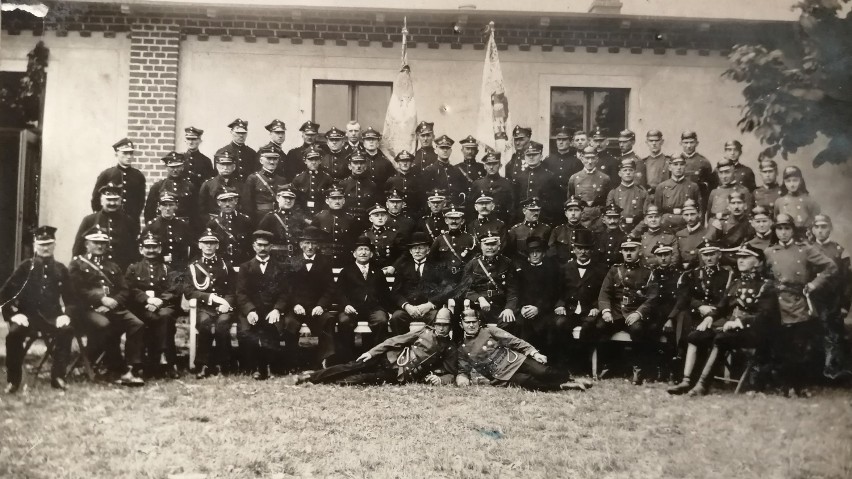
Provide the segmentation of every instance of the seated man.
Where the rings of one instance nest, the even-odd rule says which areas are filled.
[[[299,379],[298,383],[307,382],[318,384],[337,384],[356,385],[390,383],[401,384],[424,381],[434,385],[451,384],[457,370],[457,348],[449,337],[451,317],[449,310],[442,309],[436,313],[434,324],[421,329],[392,337],[359,356],[356,361],[334,366],[317,371]]]
[[[74,257],[69,266],[70,279],[74,289],[74,297],[68,314],[81,323],[86,331],[89,340],[88,351],[94,361],[105,348],[112,368],[117,369],[121,368],[119,342],[122,334],[126,334],[125,347],[126,369],[119,379],[119,385],[139,386],[144,384],[144,380],[138,375],[142,365],[142,358],[144,345],[143,334],[144,323],[126,308],[130,293],[120,267],[105,257],[109,236],[96,225],[84,235],[87,254]]]
[[[219,239],[209,227],[198,240],[198,246],[202,254],[191,262],[188,268],[189,283],[184,284],[184,294],[187,299],[198,299],[198,304],[196,329],[198,333],[198,349],[195,362],[197,367],[197,378],[199,379],[218,374],[221,369],[229,370],[231,361],[231,340],[230,331],[233,320],[232,313],[235,301],[232,276],[233,274],[224,259],[217,254],[219,247]],[[210,355],[214,340],[216,344],[212,360]]]
[[[18,391],[22,378],[22,367],[25,354],[24,345],[27,338],[35,336],[38,331],[54,339],[53,359],[51,373],[51,387],[65,391],[66,385],[64,379],[71,348],[72,333],[69,316],[65,314],[62,304],[70,304],[73,299],[68,269],[54,258],[56,227],[42,226],[35,231],[34,246],[34,257],[23,261],[0,289],[0,303],[3,317],[9,322],[9,331],[6,340],[7,395]]]
[[[518,326],[509,323],[514,323],[516,318],[514,312],[517,308],[518,294],[517,277],[515,267],[510,259],[499,254],[500,248],[500,237],[494,232],[489,232],[479,239],[482,253],[468,262],[464,270],[462,282],[459,287],[461,291],[466,291],[466,299],[470,301],[471,306],[482,312],[482,319],[488,324],[497,324],[504,328],[508,325],[514,331]]]
[[[142,238],[140,248],[143,259],[130,265],[125,273],[125,277],[130,293],[128,300],[128,308],[145,323],[145,341],[148,354],[146,366],[150,372],[175,378],[179,377],[175,366],[176,354],[174,342],[175,326],[179,296],[176,292],[176,275],[174,270],[163,261],[161,240],[150,231]]]
[[[427,256],[433,240],[427,233],[418,231],[414,233],[408,245],[409,253],[398,260],[394,267],[395,280],[391,294],[393,303],[398,308],[392,315],[390,320],[392,333],[398,335],[405,333],[409,329],[409,325],[413,320],[432,324],[438,309],[447,302],[453,292],[448,276],[448,271],[440,264]]]
[[[532,345],[495,326],[481,326],[478,315],[474,310],[469,309],[464,312],[462,323],[464,334],[463,342],[459,350],[457,386],[470,386],[471,375],[474,370],[491,381],[493,385],[506,386],[516,386],[526,389],[543,391],[572,390],[583,391],[592,384],[584,381],[573,380],[569,372],[556,369],[546,366],[547,358]]]
[[[363,236],[356,240],[353,254],[354,260],[343,267],[337,280],[338,302],[343,309],[338,318],[338,342],[335,351],[336,359],[342,362],[351,361],[354,357],[356,322],[366,322],[371,331],[367,337],[363,338],[362,345],[369,348],[388,337],[388,309],[391,303],[389,289],[386,277],[381,268],[372,260],[374,247],[370,239]]]
[[[516,270],[518,281],[518,303],[520,307],[518,322],[519,336],[540,349],[545,349],[548,353],[557,351],[554,347],[554,340],[555,318],[554,312],[557,301],[562,292],[561,273],[559,266],[555,259],[545,257],[546,245],[545,241],[540,237],[532,236],[527,238],[527,259],[519,263]]]
[[[236,284],[236,305],[239,315],[238,330],[237,334],[241,352],[246,364],[240,368],[244,371],[250,371],[254,380],[264,380],[269,378],[269,366],[276,367],[281,333],[284,325],[280,313],[286,310],[285,283],[284,265],[271,259],[271,245],[274,235],[270,232],[258,229],[252,233],[255,257],[239,266]]]
[[[682,394],[687,392],[691,396],[705,395],[709,391],[712,369],[719,356],[730,349],[755,347],[758,366],[765,363],[773,339],[777,330],[779,314],[777,293],[770,279],[766,278],[763,273],[764,254],[761,250],[745,243],[736,252],[739,275],[730,285],[715,311],[705,317],[695,330],[688,335],[688,346],[684,369],[683,380],[677,385],[667,390],[671,394]],[[699,348],[711,351],[696,383],[693,373]]]

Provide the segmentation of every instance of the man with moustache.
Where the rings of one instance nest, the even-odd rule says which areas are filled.
[[[245,144],[247,133],[248,122],[244,120],[237,118],[228,125],[232,139],[230,143],[217,150],[215,157],[227,152],[235,163],[236,167],[235,176],[242,182],[246,177],[260,168],[256,151]]]

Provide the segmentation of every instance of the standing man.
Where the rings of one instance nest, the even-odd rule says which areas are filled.
[[[370,127],[368,128],[362,135],[363,150],[362,154],[367,163],[367,173],[372,182],[375,184],[379,191],[384,191],[388,179],[397,172],[393,164],[379,148],[379,143],[382,138],[382,134]]]
[[[190,242],[193,235],[186,220],[176,217],[177,204],[174,195],[168,191],[164,191],[160,196],[158,205],[159,215],[146,224],[142,232],[142,237],[150,233],[156,236],[160,243],[162,261],[168,265],[174,270],[183,271],[186,267],[191,254],[191,247]]]
[[[463,158],[463,162],[456,166],[465,178],[468,189],[465,194],[466,201],[464,205],[466,214],[471,215],[473,212],[473,207],[472,184],[476,181],[485,176],[486,172],[484,166],[476,161],[476,156],[479,151],[477,140],[470,135],[460,141]]]
[[[199,223],[202,227],[208,218],[212,215],[216,215],[219,210],[217,199],[218,192],[224,187],[238,191],[242,190],[243,180],[236,175],[236,165],[235,158],[230,151],[224,151],[214,156],[216,162],[217,176],[206,181],[202,185],[198,194],[198,209]]]
[[[648,194],[646,190],[637,183],[637,175],[636,160],[633,158],[626,157],[621,160],[619,172],[619,176],[621,180],[620,184],[607,193],[606,205],[614,204],[618,206],[626,227],[631,228],[638,224],[642,219],[644,209],[648,202]]]
[[[494,205],[493,198],[482,193],[476,199],[474,205],[477,216],[467,224],[465,230],[473,237],[474,245],[479,245],[479,238],[489,231],[494,231],[503,238],[507,232],[507,228],[505,223],[493,215]]]
[[[414,155],[414,163],[412,168],[416,172],[422,172],[433,163],[437,161],[437,154],[433,145],[434,137],[434,130],[433,132],[434,123],[431,122],[421,121],[416,128],[415,132],[417,136],[419,146]]]
[[[768,159],[760,161],[759,167],[761,178],[763,184],[754,190],[754,198],[756,206],[762,206],[770,211],[774,209],[775,202],[781,195],[781,187],[778,183],[777,178],[778,175],[777,164],[774,160]]]
[[[597,235],[596,253],[599,258],[609,267],[622,261],[622,257],[620,247],[626,237],[625,231],[621,227],[621,210],[616,204],[609,204],[604,211],[603,220],[606,229]],[[624,225],[628,227],[631,225]]]
[[[395,263],[401,253],[402,239],[399,231],[387,225],[389,217],[388,213],[385,207],[380,204],[376,204],[368,211],[369,219],[371,225],[367,230],[362,233],[361,237],[366,237],[370,242],[372,247],[371,256],[375,264],[381,268],[385,268],[390,266]]]
[[[574,175],[569,179],[568,188],[569,196],[576,196],[586,204],[581,221],[582,225],[594,232],[602,231],[601,216],[611,184],[611,177],[599,169],[599,159],[596,147],[590,146],[585,148],[583,157],[584,169]]]
[[[248,176],[243,185],[240,197],[240,210],[249,217],[253,225],[257,225],[264,216],[275,209],[277,187],[286,183],[286,179],[276,173],[280,158],[279,153],[270,147],[262,147],[259,151],[261,168]]]
[[[160,197],[163,192],[170,192],[174,198],[177,206],[176,216],[189,222],[197,223],[199,219],[197,214],[198,200],[198,188],[186,171],[186,160],[183,154],[171,151],[161,159],[167,169],[167,177],[154,183],[149,191],[144,210],[144,219],[146,223],[151,221],[157,216]]]
[[[292,172],[292,176],[285,178],[290,182],[299,173],[304,170],[304,164],[303,160],[305,151],[310,147],[315,144],[320,125],[309,120],[301,125],[299,129],[303,140],[303,144],[288,151],[286,157],[286,164],[289,166],[288,171]],[[318,144],[319,147],[325,152],[325,148]]]
[[[597,169],[612,180],[617,176],[620,163],[620,159],[611,154],[608,149],[608,144],[609,140],[603,131],[601,127],[597,126],[590,139],[589,146],[594,147],[598,160]]]
[[[262,150],[273,151],[279,155],[279,161],[276,168],[275,173],[290,182],[297,172],[302,168],[302,164],[293,165],[288,163],[283,146],[286,136],[286,124],[278,119],[274,119],[264,127],[270,134],[270,141],[258,150],[259,156]]]
[[[344,146],[344,150],[349,154],[359,150],[361,147],[361,126],[357,121],[351,120],[346,125],[346,143]]]
[[[230,156],[234,161],[236,165],[235,175],[242,182],[246,177],[260,168],[257,156],[257,152],[245,144],[247,133],[248,122],[238,118],[228,125],[231,134],[232,140],[229,144],[217,150],[215,157],[217,157],[224,152],[228,152]]]
[[[567,126],[562,126],[557,129],[555,138],[556,148],[555,152],[551,151],[550,155],[541,162],[546,169],[557,178],[561,191],[560,199],[567,197],[567,182],[572,175],[583,169],[583,165],[574,148],[572,148],[571,141],[572,137],[571,132]]]
[[[586,230],[585,226],[581,223],[582,212],[585,204],[582,200],[575,196],[570,196],[564,204],[566,222],[555,227],[549,237],[548,244],[549,248],[548,255],[555,257],[561,265],[573,258],[573,249],[572,242],[576,231],[581,229]]]
[[[320,249],[330,260],[333,268],[341,268],[348,260],[348,254],[351,250],[357,229],[351,216],[345,212],[344,207],[346,200],[343,190],[338,187],[332,187],[326,193],[326,209],[317,214],[310,223],[319,229],[323,234],[320,240]]]
[[[117,263],[122,272],[131,263],[138,259],[138,251],[136,244],[140,229],[138,217],[131,218],[121,210],[122,190],[120,185],[109,183],[100,187],[101,208],[96,212],[86,216],[81,221],[72,250],[73,255],[82,255],[86,253],[86,236],[92,227],[98,226],[104,231],[108,238],[104,253],[106,258]]]
[[[504,250],[504,254],[512,260],[521,261],[525,260],[527,256],[527,239],[533,235],[545,241],[549,240],[551,235],[552,227],[547,223],[540,221],[541,207],[537,198],[533,197],[522,203],[522,210],[523,220],[510,228],[506,236],[506,242]]]
[[[742,144],[737,140],[730,140],[725,142],[724,147],[724,158],[730,161],[733,166],[733,174],[735,182],[743,186],[751,193],[756,189],[756,185],[755,176],[753,170],[739,161],[742,154]]]
[[[706,205],[698,209],[705,212],[707,204],[703,203],[699,186],[689,179],[685,174],[686,161],[680,156],[669,159],[670,178],[660,183],[656,188],[653,202],[659,209],[662,214],[662,224],[674,230],[682,229],[685,223],[682,217],[682,210],[687,200],[692,200],[698,205]]]
[[[649,130],[646,134],[646,144],[649,150],[649,155],[644,159],[646,170],[646,178],[648,191],[649,195],[653,196],[658,185],[669,178],[669,168],[668,163],[672,158],[662,152],[662,146],[664,142],[662,132],[655,130]]]
[[[388,213],[388,217],[387,226],[397,231],[403,244],[407,243],[416,228],[417,224],[408,211],[407,212],[406,204],[400,191],[395,189],[392,189],[387,192],[385,205]]]
[[[468,190],[467,180],[459,169],[450,164],[450,158],[452,151],[452,146],[455,142],[445,134],[436,139],[437,151],[437,160],[432,164],[424,169],[422,176],[424,185],[427,191],[438,189],[445,191],[448,196],[448,202],[455,204],[461,204],[465,203]]]
[[[751,210],[750,223],[754,232],[754,236],[746,243],[762,251],[763,251],[771,244],[777,241],[774,234],[773,221],[771,215],[771,210],[762,206],[757,206]]]
[[[735,177],[735,168],[732,161],[726,158],[717,163],[716,173],[716,177],[719,186],[711,191],[708,200],[708,219],[716,217],[721,213],[727,213],[729,209],[728,204],[728,200],[729,194],[736,192],[741,194],[745,201],[745,205],[746,211],[750,211],[753,206],[753,200],[750,190],[745,186],[739,183]]]
[[[635,183],[644,189],[647,187],[647,174],[644,161],[635,154],[634,150],[635,140],[635,133],[628,128],[620,132],[618,141],[620,150],[619,167],[619,171],[623,167],[625,160],[632,160],[634,165],[634,179]]]
[[[711,164],[708,159],[695,150],[699,144],[696,132],[689,130],[681,133],[681,145],[683,150],[679,156],[685,161],[685,168],[684,172],[685,176],[698,186],[700,191],[702,211],[706,211],[709,192],[715,185]]]
[[[516,203],[514,195],[514,186],[509,180],[501,176],[499,172],[500,166],[500,158],[496,153],[488,152],[482,159],[486,174],[481,178],[474,182],[470,191],[474,198],[479,198],[484,195],[492,198],[494,205],[494,216],[500,220],[507,224],[514,219],[513,214]]]
[[[405,204],[406,212],[414,217],[418,217],[425,212],[425,191],[420,170],[414,170],[412,166],[414,158],[408,151],[404,150],[397,154],[395,159],[398,171],[395,175],[388,179],[386,186],[386,191],[394,190],[401,195],[401,198]]]
[[[652,268],[658,265],[658,256],[653,252],[659,243],[672,248],[672,254],[675,262],[680,262],[680,254],[677,237],[671,230],[662,226],[659,209],[654,205],[649,205],[646,212],[645,219],[645,223],[647,227],[641,236],[641,251],[643,264],[649,268]]]
[[[733,248],[737,247],[751,239],[754,235],[754,231],[750,223],[747,211],[748,191],[733,191],[728,194],[728,203],[726,212],[719,215],[714,219],[710,223],[708,235],[717,240],[722,248]]]
[[[514,152],[505,167],[505,174],[507,179],[513,181],[516,175],[522,171],[525,167],[524,161],[525,157],[525,150],[531,139],[532,129],[527,127],[523,127],[516,125],[512,132],[513,140]]]
[[[556,177],[541,165],[543,147],[539,142],[530,141],[526,148],[525,153],[526,168],[516,174],[514,178],[516,199],[527,199],[535,197],[539,199],[542,209],[542,221],[551,224],[559,223],[562,216],[561,211],[562,197],[560,196],[562,192]]]
[[[25,354],[24,345],[28,338],[42,332],[46,338],[53,338],[53,358],[51,372],[51,386],[56,389],[65,390],[67,386],[65,382],[66,367],[70,354],[73,335],[70,316],[66,315],[64,305],[70,305],[74,302],[68,268],[54,258],[56,228],[49,226],[41,226],[34,231],[34,257],[23,261],[0,288],[0,303],[3,317],[8,323],[9,330],[6,339],[6,359],[7,379],[6,394],[13,394],[19,390],[22,377],[22,367]]]
[[[102,209],[101,196],[101,188],[108,184],[118,185],[121,201],[121,209],[130,217],[137,220],[142,212],[144,206],[146,182],[144,174],[132,166],[135,150],[134,143],[126,137],[112,145],[118,165],[106,169],[98,175],[92,193],[91,202],[92,212],[98,212]]]
[[[339,186],[341,187],[346,198],[346,210],[352,218],[356,229],[355,235],[364,230],[368,225],[368,210],[380,200],[380,191],[377,186],[371,179],[367,161],[364,155],[359,152],[354,152],[349,158],[351,175],[340,182]],[[365,135],[365,142],[371,141]]]
[[[185,133],[185,140],[187,145],[187,149],[184,155],[186,159],[186,172],[189,177],[197,189],[207,180],[216,175],[216,170],[212,160],[198,150],[202,141],[202,137],[204,130],[191,126],[184,129]]]
[[[325,133],[328,148],[328,152],[324,153],[321,158],[321,165],[323,170],[330,175],[333,181],[337,182],[349,176],[350,172],[348,165],[348,158],[352,151],[346,141],[345,132],[335,127],[333,127]]]
[[[322,152],[313,146],[305,150],[304,159],[305,170],[295,176],[291,185],[301,193],[303,209],[310,215],[314,215],[320,212],[323,208],[325,191],[333,185],[333,178],[327,172],[320,168],[320,164],[322,159]]]
[[[682,214],[685,224],[684,228],[675,233],[678,243],[678,247],[681,257],[681,263],[684,270],[689,270],[698,266],[700,257],[699,246],[705,239],[709,238],[714,234],[703,223],[699,214],[697,202],[689,198],[684,204],[682,208]]]

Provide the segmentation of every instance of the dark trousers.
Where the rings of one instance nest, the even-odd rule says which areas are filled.
[[[327,311],[317,317],[310,314],[313,306],[305,308],[308,314],[304,315],[298,315],[291,311],[285,314],[282,333],[285,341],[284,350],[288,367],[295,368],[299,363],[299,330],[302,323],[306,324],[313,335],[318,338],[317,353],[318,362],[324,360],[334,354],[333,334],[335,323],[335,315]]]
[[[516,313],[516,327],[520,338],[525,340],[540,350],[548,352],[552,350],[551,343],[555,328],[556,318],[552,312],[539,311],[539,314],[529,319],[523,317],[520,313]]]
[[[396,382],[397,371],[392,364],[388,362],[386,356],[382,355],[366,361],[354,361],[319,370],[311,374],[307,380],[312,383],[319,384],[364,385],[372,385]]]
[[[776,369],[779,374],[779,381],[782,387],[799,389],[805,386],[814,375],[813,366],[815,362],[815,350],[818,346],[819,323],[812,319],[807,321],[781,325],[776,343],[775,353]]]
[[[138,366],[142,365],[144,346],[144,323],[135,315],[127,309],[122,308],[102,314],[91,310],[83,311],[76,316],[83,325],[88,337],[88,343],[87,348],[93,364],[104,350],[107,355],[106,360],[113,369],[117,369],[120,358],[118,350],[121,335],[125,334],[125,361],[127,365]]]
[[[169,353],[174,351],[174,335],[176,315],[175,309],[171,307],[164,307],[152,312],[143,307],[133,309],[133,313],[145,324],[144,335],[144,340],[147,351],[147,363],[153,366],[159,364],[160,357],[163,353],[167,353],[167,360],[174,365],[174,358],[169,358]]]
[[[354,331],[358,321],[367,321],[372,333],[362,335],[361,348],[367,350],[388,338],[388,316],[386,312],[382,310],[374,310],[361,314],[350,315],[344,312],[339,314],[337,326],[337,341],[335,347],[335,357],[338,362],[346,362],[354,360],[356,356],[355,334]]]
[[[391,332],[394,335],[400,335],[409,332],[409,327],[410,323],[416,321],[404,309],[399,309],[394,312],[390,318]],[[434,323],[435,318],[437,315],[437,309],[435,309],[426,314],[425,317],[418,319],[417,321],[421,321],[426,323],[426,325],[430,325]]]
[[[555,315],[553,321],[553,326],[548,340],[549,346],[548,353],[548,357],[553,356],[559,359],[565,359],[571,349],[577,347],[577,342],[574,338],[573,333],[574,329],[582,324],[584,318],[573,313],[568,315]]]
[[[652,318],[645,317],[628,326],[622,318],[614,317],[612,322],[607,322],[603,320],[601,313],[594,317],[587,317],[581,326],[580,339],[584,341],[588,341],[596,344],[607,340],[615,333],[621,330],[628,332],[631,337],[631,364],[636,367],[647,366],[648,360],[658,360],[660,346],[659,339],[662,333],[662,324]]]
[[[849,367],[847,363],[847,351],[846,334],[843,317],[840,310],[835,301],[828,301],[826,307],[820,308],[819,314],[819,318],[821,325],[822,341],[822,345],[824,352],[824,359],[823,374],[831,379]]]
[[[537,362],[531,358],[527,357],[523,362],[520,367],[504,385],[511,385],[520,387],[526,389],[540,391],[552,391],[559,390],[560,384],[571,380],[571,376],[569,372],[557,369]]]
[[[232,313],[219,313],[214,307],[199,306],[197,310],[197,320],[196,329],[198,333],[196,361],[197,367],[217,364],[226,369],[230,367],[231,361],[231,337],[230,332],[233,321]],[[211,362],[211,350],[214,355]]]
[[[248,372],[257,370],[264,371],[269,365],[276,369],[281,365],[281,351],[280,342],[284,329],[284,320],[282,316],[277,323],[270,324],[265,316],[270,312],[258,310],[258,319],[254,326],[250,324],[246,316],[240,315],[238,323],[237,336],[242,357],[241,369]]]
[[[67,365],[70,355],[73,332],[71,327],[57,328],[39,319],[35,319],[28,316],[29,326],[25,327],[10,322],[8,334],[6,338],[6,357],[7,381],[11,384],[19,385],[22,379],[22,367],[25,354],[24,347],[27,339],[36,335],[37,331],[41,331],[46,340],[53,339],[51,378],[64,378]]]

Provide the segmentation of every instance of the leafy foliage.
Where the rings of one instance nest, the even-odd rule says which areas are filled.
[[[774,157],[779,153],[785,159],[800,148],[810,145],[821,134],[828,139],[827,145],[813,160],[815,167],[825,163],[844,163],[852,157],[852,56],[852,16],[844,6],[851,0],[801,0],[792,7],[802,10],[794,37],[767,39],[775,45],[760,44],[736,45],[729,57],[732,66],[722,75],[746,85],[743,91],[746,102],[738,125],[743,132],[753,132],[766,147],[759,157]]]
[[[40,122],[46,82],[46,69],[48,62],[49,50],[42,42],[38,42],[34,49],[28,53],[28,62],[26,74],[17,81],[0,86],[0,107],[3,111],[2,120],[3,125],[17,127],[38,126]]]

